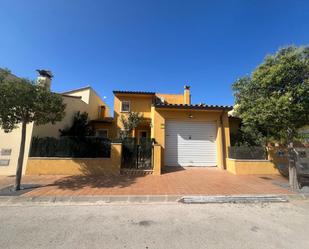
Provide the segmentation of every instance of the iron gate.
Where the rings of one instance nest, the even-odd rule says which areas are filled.
[[[149,139],[144,138],[139,140],[139,144],[136,138],[125,138],[122,142],[122,168],[131,169],[152,169],[152,156],[153,150],[152,141]]]

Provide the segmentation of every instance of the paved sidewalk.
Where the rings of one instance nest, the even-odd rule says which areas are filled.
[[[40,186],[22,195],[30,197],[51,196],[102,196],[111,195],[115,196],[124,195],[169,195],[173,196],[186,195],[250,195],[293,194],[287,189],[288,183],[285,178],[276,175],[236,176],[217,168],[182,168],[176,171],[168,171],[160,176],[147,175],[143,176],[113,176],[115,177],[102,176],[23,176],[23,184],[36,184]],[[13,183],[15,177],[0,177],[0,189]]]

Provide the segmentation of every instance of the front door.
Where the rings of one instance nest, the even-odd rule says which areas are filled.
[[[143,142],[144,141],[148,138],[148,132],[143,130],[141,131],[139,131],[139,143]]]

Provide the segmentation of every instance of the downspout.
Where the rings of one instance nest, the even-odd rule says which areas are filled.
[[[220,116],[220,120],[222,132],[222,149],[223,165],[223,169],[227,170],[226,169],[226,157],[227,159],[226,152],[226,139],[224,126],[223,121],[223,117],[224,111],[222,111],[222,114]]]

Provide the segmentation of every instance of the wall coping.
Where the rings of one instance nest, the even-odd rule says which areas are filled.
[[[60,157],[28,157],[28,160],[99,160],[97,159],[104,160],[108,160],[112,158],[110,157],[106,157],[108,158],[103,157],[93,158],[76,158]]]
[[[227,159],[232,161],[247,162],[271,162],[271,160],[263,159],[237,159],[227,158]]]

